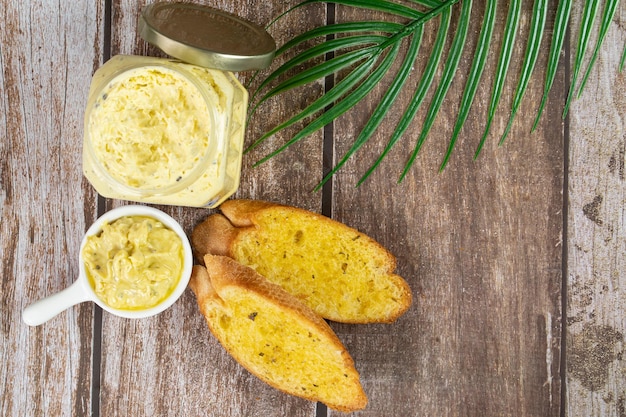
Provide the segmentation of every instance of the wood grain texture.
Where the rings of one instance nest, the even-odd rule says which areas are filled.
[[[321,131],[316,133],[294,145],[286,151],[255,168],[254,164],[273,150],[278,148],[292,137],[294,130],[288,129],[269,138],[258,147],[243,156],[242,185],[235,198],[253,198],[284,203],[319,212],[322,206],[322,195],[311,191],[322,177],[323,169],[323,135]],[[250,145],[271,128],[285,121],[299,109],[304,108],[323,93],[323,80],[313,85],[294,90],[295,94],[282,95],[263,103],[251,118],[247,129],[246,146]],[[323,25],[326,18],[325,8],[321,3],[293,12],[267,29],[276,41],[279,47],[295,36],[309,29]],[[267,2],[247,1],[245,6],[239,5],[234,7],[243,8],[240,12],[251,20],[258,22],[268,22],[290,6],[289,2],[273,2],[273,8],[267,7]],[[276,57],[272,65],[266,70],[260,72],[250,86],[251,94],[264,76],[294,56],[292,52]],[[250,79],[252,74],[240,74],[245,83]],[[232,2],[226,0],[224,6],[229,3],[233,7]]]
[[[616,17],[617,22],[609,32],[602,51],[582,97],[572,105],[570,119],[568,241],[567,381],[567,415],[572,417],[583,416],[626,416],[626,300],[626,184],[624,167],[626,160],[626,73],[618,73],[619,60],[626,41],[626,8],[621,4]],[[572,38],[570,42],[575,46],[578,39]],[[576,15],[580,16],[580,4]]]
[[[82,145],[82,118],[90,77],[100,58],[102,9],[99,3],[57,3],[25,2],[3,2],[0,8],[0,127],[0,246],[2,262],[0,372],[3,388],[0,400],[0,414],[7,416],[83,416],[91,413],[92,337],[92,306],[86,304],[72,308],[39,327],[31,329],[22,322],[21,312],[28,304],[66,288],[78,275],[77,253],[83,234],[95,215],[95,193],[85,184],[79,163]]]
[[[543,74],[538,72],[505,145],[497,150],[495,145],[508,120],[508,112],[515,83],[508,82],[492,133],[479,160],[472,160],[485,121],[491,88],[481,88],[448,167],[442,173],[438,172],[455,121],[457,108],[471,61],[484,6],[475,1],[469,39],[457,77],[429,137],[409,176],[399,185],[394,184],[417,139],[425,112],[421,110],[410,130],[367,182],[355,190],[354,185],[385,144],[394,126],[393,116],[334,180],[334,217],[375,237],[398,257],[398,272],[408,280],[415,294],[415,303],[406,315],[390,326],[335,326],[354,356],[371,402],[362,416],[405,415],[428,416],[559,416],[560,409],[560,321],[563,143],[563,126],[558,117],[558,106],[550,106],[543,122],[533,136],[529,133],[542,92]],[[351,117],[335,124],[337,154],[341,157],[373,109],[370,101]],[[506,7],[499,9],[494,50],[498,51],[506,13]],[[525,9],[519,39],[528,35],[530,3]],[[519,74],[523,41],[514,56],[511,74]],[[485,74],[495,73],[495,56],[491,56]],[[437,26],[426,29],[426,43],[431,43]],[[340,19],[354,19],[354,13],[340,8]],[[563,76],[555,84],[556,97],[562,94]],[[493,81],[487,77],[482,84],[489,87]],[[405,91],[404,104],[413,92]]]
[[[537,68],[511,133],[503,147],[496,146],[505,127],[528,32],[532,2],[526,3],[509,76],[492,132],[479,159],[472,161],[485,122],[497,53],[490,54],[483,82],[448,166],[441,174],[437,172],[448,144],[481,23],[484,4],[474,0],[472,23],[459,72],[430,134],[408,177],[399,186],[395,183],[415,143],[432,94],[432,88],[409,131],[365,184],[353,187],[383,148],[400,114],[393,111],[380,130],[332,181],[332,194],[311,192],[323,174],[324,138],[320,131],[258,168],[252,165],[269,150],[289,139],[291,131],[272,136],[265,145],[245,156],[241,186],[235,197],[272,200],[327,214],[374,237],[398,257],[398,272],[409,281],[415,296],[411,310],[392,325],[333,325],[354,358],[370,403],[360,416],[626,416],[626,364],[623,359],[626,336],[625,252],[626,77],[616,71],[626,40],[626,9],[621,4],[584,95],[573,103],[568,120],[560,119],[568,84],[563,63],[538,130],[529,134],[541,96],[551,27],[547,27]],[[90,304],[76,306],[38,328],[30,328],[21,322],[21,312],[29,303],[69,286],[78,272],[77,252],[83,233],[99,212],[128,202],[99,199],[81,174],[82,120],[91,76],[104,57],[118,53],[163,56],[139,38],[136,29],[139,12],[148,0],[112,1],[110,50],[105,50],[105,2],[3,1],[0,8],[0,250],[2,256],[0,380],[5,381],[0,396],[0,414],[8,416],[124,416],[316,416],[316,404],[288,396],[266,386],[234,362],[210,334],[190,290],[173,307],[155,318],[132,321],[101,314]],[[267,102],[249,122],[247,144],[323,92],[322,82]],[[333,160],[342,156],[365,123],[390,80],[386,78],[357,109],[334,125]],[[269,29],[279,43],[326,21],[325,4],[314,4],[293,13]],[[293,2],[199,0],[264,24]],[[159,206],[181,222],[188,233],[213,210]],[[508,2],[500,2],[492,49],[499,51]],[[582,3],[575,1],[569,49],[575,50]],[[363,19],[364,13],[337,6],[337,20]],[[432,45],[436,26],[426,27],[423,49]],[[413,91],[406,89],[400,100],[405,105]],[[425,59],[417,59],[414,72],[422,71]],[[552,22],[556,5],[551,2],[548,23]],[[240,80],[252,80],[252,73],[241,73]],[[573,52],[566,51],[565,59],[573,62]],[[561,312],[563,295],[568,309]]]

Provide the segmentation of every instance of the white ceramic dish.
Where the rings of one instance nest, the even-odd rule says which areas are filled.
[[[191,247],[188,239],[180,224],[167,214],[155,208],[138,205],[129,205],[114,209],[106,213],[96,220],[86,233],[81,243],[79,255],[79,277],[73,284],[64,290],[36,302],[25,308],[22,313],[23,322],[31,326],[36,326],[44,323],[63,311],[77,304],[88,301],[94,302],[104,310],[114,315],[126,318],[143,318],[155,315],[170,307],[182,294],[188,285],[193,265],[193,256]],[[89,282],[82,257],[82,253],[88,236],[98,234],[104,225],[124,216],[148,216],[153,217],[178,234],[183,243],[184,259],[183,271],[180,279],[175,289],[169,296],[156,306],[140,310],[127,310],[112,308],[99,299]]]

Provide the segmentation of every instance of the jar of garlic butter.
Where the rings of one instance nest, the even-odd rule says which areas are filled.
[[[239,186],[248,94],[232,72],[267,67],[271,62],[275,49],[275,42],[264,29],[230,14],[204,6],[187,3],[154,3],[143,9],[139,24],[140,33],[145,40],[157,46],[172,58],[120,55],[112,57],[93,76],[84,120],[83,173],[103,197],[158,204],[199,207],[215,207],[235,192]]]

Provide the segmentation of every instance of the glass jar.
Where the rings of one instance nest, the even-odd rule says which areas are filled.
[[[239,184],[248,93],[232,73],[197,66],[169,59],[118,55],[109,60],[94,74],[86,110],[83,153],[83,172],[99,193],[105,197],[160,204],[215,207],[236,191]]]
[[[231,71],[264,67],[270,64],[275,46],[264,30],[229,14],[203,6],[180,3],[156,3],[145,7],[140,23],[142,37],[176,58],[117,55],[105,63],[93,76],[84,121],[83,174],[103,197],[158,204],[215,208],[236,191],[239,186],[248,97],[248,93]],[[216,40],[216,33],[209,32],[217,27],[221,36],[232,40],[227,46],[240,49],[231,54],[223,49],[224,41],[216,49],[208,42]],[[258,35],[264,39],[265,51],[246,51],[251,38]],[[211,20],[220,22],[219,26],[211,25]],[[225,33],[229,27],[234,33]]]

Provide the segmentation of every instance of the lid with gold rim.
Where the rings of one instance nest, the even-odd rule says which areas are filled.
[[[143,39],[173,57],[189,63],[205,67],[230,71],[241,71],[267,68],[272,61],[276,48],[276,43],[264,28],[232,14],[211,7],[189,3],[178,3],[160,2],[148,5],[143,10],[139,20],[139,32]]]

